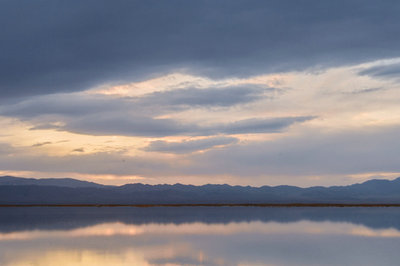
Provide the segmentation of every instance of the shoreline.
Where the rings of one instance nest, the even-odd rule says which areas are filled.
[[[141,208],[164,207],[400,207],[400,204],[384,203],[371,204],[365,203],[356,204],[334,203],[266,203],[254,204],[250,203],[234,204],[222,204],[203,204],[198,204],[0,204],[0,208],[19,207],[134,207]]]

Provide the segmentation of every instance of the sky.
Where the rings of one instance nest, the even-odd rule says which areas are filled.
[[[91,0],[75,1],[48,0],[28,1],[0,0],[0,174],[27,177],[71,177],[105,184],[146,183],[150,184],[171,183],[195,184],[220,183],[257,186],[287,184],[305,187],[354,184],[375,178],[393,179],[400,176],[400,17],[400,2],[363,0],[314,1],[310,0],[289,1],[279,0],[188,1],[184,0],[156,1]]]

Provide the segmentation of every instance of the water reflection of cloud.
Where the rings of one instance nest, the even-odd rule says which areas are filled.
[[[178,235],[221,235],[244,234],[263,234],[268,235],[275,234],[289,234],[293,235],[297,234],[320,235],[349,235],[371,237],[400,237],[400,231],[394,228],[380,229],[372,229],[365,226],[342,222],[333,222],[327,221],[323,222],[301,221],[288,223],[252,221],[254,222],[234,222],[227,224],[208,224],[197,222],[192,223],[176,224],[171,223],[167,224],[159,224],[153,223],[138,225],[130,225],[119,222],[98,224],[96,225],[70,230],[37,230],[6,233],[0,233],[0,241],[15,240],[30,240],[44,238],[64,238],[87,237],[99,237],[130,236],[145,235],[154,236],[159,235],[163,236]]]
[[[169,223],[126,224],[119,222],[101,223],[96,225],[67,230],[38,230],[4,233],[0,234],[0,265],[82,265],[269,265],[307,265],[314,264],[319,265],[323,262],[332,261],[334,265],[342,265],[352,259],[352,265],[368,265],[383,258],[392,263],[400,258],[394,247],[400,245],[400,231],[392,228],[374,229],[361,225],[343,222],[301,220],[294,222],[270,222],[254,221],[250,222],[212,223],[208,224],[199,222],[175,224]],[[349,247],[358,246],[357,251]],[[365,241],[366,236],[370,241]]]
[[[26,257],[16,258],[17,259],[10,264],[16,266],[37,265],[44,266],[51,266],[55,265],[60,266],[81,265],[90,266],[113,265],[141,265],[145,266],[150,264],[145,260],[141,254],[132,249],[116,254],[106,254],[90,250],[50,250],[44,253],[34,254],[33,252]]]

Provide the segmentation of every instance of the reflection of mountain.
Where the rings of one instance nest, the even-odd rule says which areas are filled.
[[[372,180],[364,183],[347,186],[301,188],[293,186],[259,187],[250,187],[222,185],[210,185],[197,186],[177,184],[173,185],[155,185],[131,184],[120,186],[103,186],[98,184],[71,179],[28,179],[9,177],[0,177],[0,204],[154,204],[225,203],[400,203],[400,178],[392,181],[386,180]]]
[[[345,222],[364,225],[374,229],[393,228],[400,230],[400,208],[393,207],[367,208],[350,207],[346,208],[310,208],[306,207],[292,208],[264,207],[154,207],[148,208],[126,207],[32,207],[28,208],[22,207],[7,207],[0,209],[0,232],[22,231],[26,230],[43,229],[51,230],[56,229],[71,229],[103,223],[120,222],[128,224],[165,223],[172,223],[176,224],[200,222],[210,224],[222,223],[259,221],[268,222],[278,222],[282,223],[306,220],[319,222],[323,221],[340,222]]]

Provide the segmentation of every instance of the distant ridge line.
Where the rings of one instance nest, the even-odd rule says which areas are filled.
[[[400,178],[392,180],[370,180],[362,183],[345,186],[319,187],[320,186],[304,188],[292,186],[277,186],[273,187],[267,186],[258,187],[221,185],[204,185],[200,186],[176,184],[172,185],[154,185],[132,184],[120,186],[106,186],[73,179],[31,179],[17,178],[9,177],[0,177],[0,206],[117,206],[127,206],[144,207],[163,206],[168,207],[191,206],[233,206],[286,207],[379,207],[400,206]]]

